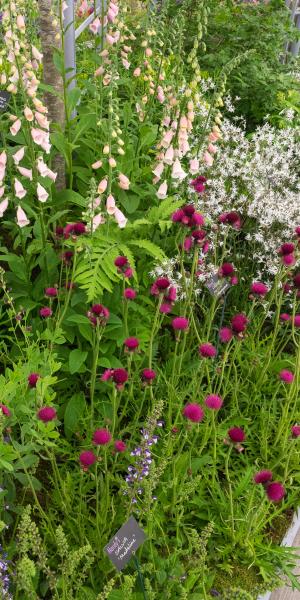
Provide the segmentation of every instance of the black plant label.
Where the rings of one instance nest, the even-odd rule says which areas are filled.
[[[145,540],[146,536],[143,530],[136,521],[134,517],[131,517],[117,532],[104,549],[106,553],[118,571],[121,571],[127,564],[135,552]]]
[[[214,275],[209,279],[208,279],[206,283],[206,287],[212,295],[217,297],[217,298],[225,294],[225,293],[230,286],[228,282],[227,281],[223,279],[218,277],[218,275]]]
[[[1,111],[5,110],[10,100],[11,95],[9,92],[5,91],[0,91],[0,111]]]

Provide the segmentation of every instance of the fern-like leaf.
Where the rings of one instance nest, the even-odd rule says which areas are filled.
[[[166,258],[166,256],[162,249],[158,246],[149,240],[141,239],[137,239],[139,240],[132,240],[127,242],[128,245],[132,246],[136,246],[143,250],[149,255],[161,262]]]

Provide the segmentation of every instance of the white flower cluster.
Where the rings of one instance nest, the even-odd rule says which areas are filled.
[[[246,238],[248,242],[253,242],[253,258],[258,265],[260,271],[273,275],[277,272],[280,261],[277,251],[281,244],[292,239],[296,225],[300,225],[300,181],[299,177],[300,155],[300,142],[297,130],[290,128],[278,130],[267,124],[259,128],[250,136],[246,131],[243,123],[237,124],[225,119],[222,125],[222,140],[218,146],[211,177],[207,182],[206,193],[198,199],[198,207],[205,215],[213,220],[225,211],[239,211],[243,222],[243,227],[248,232]]]

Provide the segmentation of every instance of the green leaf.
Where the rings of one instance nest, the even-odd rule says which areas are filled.
[[[25,487],[30,487],[30,484],[27,475],[23,473],[15,473],[15,478]],[[30,475],[30,480],[33,487],[36,491],[40,491],[42,489],[42,485],[40,481],[37,478],[32,475]]]
[[[132,246],[137,246],[141,249],[145,250],[145,252],[151,256],[160,261],[166,260],[166,256],[162,249],[158,246],[149,240],[141,239],[137,240],[132,240],[127,242],[128,245]]]
[[[70,352],[69,357],[69,369],[71,374],[78,372],[85,361],[87,357],[88,353],[87,351],[82,351],[79,349],[75,349]]]
[[[142,125],[140,128],[140,136],[141,140],[140,147],[149,146],[153,145],[157,137],[158,130],[158,126],[156,125]]]
[[[15,470],[23,470],[31,467],[34,465],[36,465],[39,459],[38,456],[32,455],[28,454],[30,455],[25,455],[20,459],[15,462],[14,465]]]
[[[5,460],[1,458],[0,459],[0,467],[7,471],[12,472],[14,471],[14,468],[12,464]]]
[[[69,113],[71,113],[75,107],[76,107],[79,102],[81,94],[81,90],[79,88],[75,87],[68,92],[67,97],[67,102]]]
[[[69,189],[65,189],[60,191],[55,194],[55,200],[58,204],[62,205],[63,203],[64,205],[69,204],[69,203],[75,205],[86,208],[86,200],[79,193],[74,191],[74,190]]]
[[[64,66],[64,61],[62,53],[57,50],[56,49],[53,55],[53,62],[56,68],[59,72],[62,75],[64,72],[65,67]]]
[[[66,437],[70,438],[75,431],[81,418],[82,418],[85,411],[86,405],[85,398],[83,393],[77,393],[72,396],[69,401],[66,408],[64,416],[64,426]]]
[[[90,327],[90,322],[88,318],[84,315],[79,314],[75,314],[68,317],[67,316],[66,322],[74,324],[78,324],[89,325]]]
[[[26,282],[28,281],[27,276],[26,267],[25,263],[24,258],[16,255],[10,254],[6,255],[1,255],[0,257],[0,261],[4,261],[8,263],[11,270],[19,279]]]

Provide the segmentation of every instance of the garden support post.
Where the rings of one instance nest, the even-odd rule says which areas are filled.
[[[300,0],[286,0],[286,4],[289,9],[290,9],[291,13],[291,18],[295,25],[298,29],[300,32]],[[298,56],[300,48],[300,40],[292,42],[288,42],[286,47],[286,51],[290,52],[293,56]]]
[[[74,0],[67,0],[67,7],[64,13],[64,38],[65,54],[64,59],[65,63],[66,77],[69,82],[69,90],[73,89],[76,85],[76,52],[75,29],[75,19]]]

